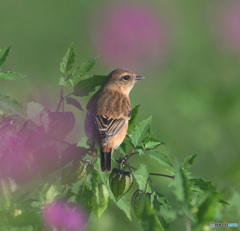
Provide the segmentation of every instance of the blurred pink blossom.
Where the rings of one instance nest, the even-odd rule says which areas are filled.
[[[224,46],[225,47],[230,48],[230,49],[235,51],[240,52],[240,2],[239,0],[235,0],[233,1],[226,1],[221,8],[217,15],[217,31],[218,37],[220,41]]]
[[[143,66],[162,63],[162,62],[165,57],[168,44],[168,35],[166,25],[162,19],[157,15],[155,15],[153,10],[143,6],[135,5],[122,5],[108,9],[108,11],[104,12],[104,16],[102,21],[96,20],[93,27],[95,30],[93,34],[93,39],[101,58],[106,62],[117,67],[121,66],[129,68],[139,68]]]
[[[13,178],[18,183],[28,182],[39,176],[42,176],[54,171],[58,168],[64,165],[70,161],[79,157],[85,151],[73,144],[72,145],[63,143],[65,136],[71,132],[74,127],[75,121],[74,115],[70,112],[52,112],[47,109],[43,109],[28,119],[26,119],[17,114],[3,118],[0,118],[0,176]]]
[[[87,221],[85,214],[78,208],[72,204],[61,201],[56,201],[46,206],[46,207],[43,211],[43,216],[46,223],[50,228],[55,228],[62,229],[70,231],[77,231],[81,230],[81,229]]]

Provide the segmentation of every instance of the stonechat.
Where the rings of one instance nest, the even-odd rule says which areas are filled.
[[[124,69],[116,69],[110,73],[98,91],[92,96],[87,105],[87,115],[85,121],[85,131],[87,136],[92,140],[96,140],[100,147],[101,159],[101,171],[111,171],[112,167],[111,159],[112,153],[123,141],[126,135],[128,126],[128,122],[131,118],[131,107],[129,98],[129,94],[134,85],[136,81],[143,79],[143,76],[138,76],[134,73],[128,70]]]

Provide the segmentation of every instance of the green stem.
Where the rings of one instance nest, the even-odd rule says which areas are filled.
[[[175,176],[173,174],[173,176],[165,174],[155,173],[149,173],[149,175],[161,176],[171,178],[174,180],[175,180]]]
[[[64,99],[63,94],[63,87],[61,87],[61,90],[59,103],[57,107],[56,112],[58,112],[62,103]]]

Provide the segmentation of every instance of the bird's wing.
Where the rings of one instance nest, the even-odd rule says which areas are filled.
[[[104,145],[106,145],[108,141],[118,133],[128,121],[128,119],[120,118],[116,119],[105,117],[107,116],[99,115],[95,115],[94,119],[95,125],[98,131],[102,141],[103,146]]]

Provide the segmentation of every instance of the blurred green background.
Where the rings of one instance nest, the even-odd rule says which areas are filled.
[[[59,69],[59,64],[68,47],[73,41],[78,63],[100,55],[99,61],[93,70],[94,74],[107,74],[113,69],[123,66],[132,70],[138,74],[146,76],[146,80],[137,84],[131,93],[131,99],[132,107],[141,103],[139,121],[153,114],[153,135],[165,143],[160,149],[173,159],[183,160],[188,154],[197,154],[197,158],[192,169],[193,175],[210,181],[221,190],[225,192],[226,198],[230,195],[232,189],[240,190],[240,167],[240,141],[239,137],[240,119],[240,16],[240,6],[239,1],[210,1],[205,0],[197,1],[186,0],[178,1],[122,1],[122,2],[106,0],[98,1],[74,0],[68,1],[44,0],[40,1],[24,0],[0,0],[0,48],[13,44],[9,57],[3,68],[26,74],[27,78],[15,82],[1,81],[0,92],[14,97],[26,107],[28,102],[33,101],[41,103],[52,109],[56,108],[60,90],[58,83],[60,74]],[[124,214],[115,208],[107,210],[100,220],[91,217],[88,230],[124,230],[132,228],[140,228],[137,224],[128,222]],[[172,196],[172,188],[168,188],[169,179],[161,179],[157,178],[153,179],[159,190],[168,197]],[[159,166],[150,160],[148,164],[150,171],[160,172]],[[77,132],[76,140],[80,140],[81,132]],[[82,121],[85,115],[81,113],[78,119]],[[127,25],[128,19],[135,22]],[[149,16],[151,18],[148,23],[144,23]],[[126,11],[129,7],[134,13]],[[141,161],[148,161],[145,157]],[[144,38],[141,33],[147,34]]]

